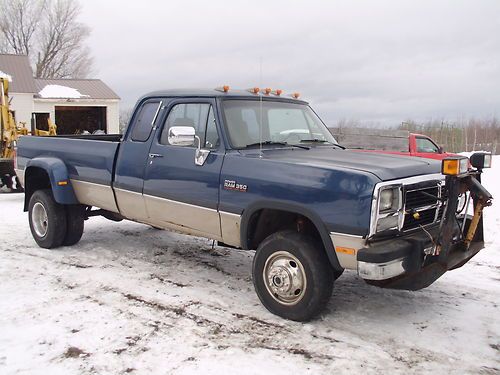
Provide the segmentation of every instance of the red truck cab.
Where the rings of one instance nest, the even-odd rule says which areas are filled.
[[[338,143],[350,149],[362,152],[368,152],[428,158],[440,160],[450,156],[455,156],[457,154],[447,153],[428,136],[409,132],[404,130],[369,128],[348,128],[330,128],[330,132],[334,135]]]
[[[429,158],[440,160],[450,156],[454,156],[455,154],[444,152],[444,150],[435,143],[430,137],[420,134],[410,133],[409,138],[409,152],[410,156]],[[408,153],[400,153],[404,155]]]

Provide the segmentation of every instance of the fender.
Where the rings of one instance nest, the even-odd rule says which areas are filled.
[[[33,192],[29,185],[30,181],[30,169],[39,168],[45,171],[49,178],[55,201],[61,204],[79,204],[70,181],[67,168],[63,161],[57,158],[49,157],[40,157],[29,160],[26,165],[25,172],[25,188],[26,192],[25,197],[25,210]]]
[[[247,232],[250,219],[255,212],[262,209],[274,209],[299,214],[305,217],[311,221],[318,231],[321,237],[326,253],[333,268],[338,271],[343,270],[337,258],[336,254],[329,232],[319,216],[309,209],[301,205],[288,202],[269,200],[260,200],[249,205],[243,212],[241,222],[240,242],[244,250],[249,248]]]

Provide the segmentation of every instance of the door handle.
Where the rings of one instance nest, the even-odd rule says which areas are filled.
[[[163,157],[163,155],[155,153],[150,153],[149,156],[151,158],[159,158]]]

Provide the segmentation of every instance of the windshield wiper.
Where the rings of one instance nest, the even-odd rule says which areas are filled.
[[[328,143],[333,145],[342,149],[346,149],[346,147],[340,145],[329,141],[316,138],[312,139],[303,139],[299,142],[310,143]]]
[[[302,145],[290,144],[286,142],[282,142],[272,141],[267,140],[267,141],[253,143],[249,144],[244,147],[245,148],[253,147],[263,145],[276,145],[292,147],[296,147],[304,149],[310,149],[309,147]]]
[[[316,138],[312,139],[301,139],[300,141],[301,143],[304,142],[322,143],[327,143],[325,142],[332,143],[330,142],[329,141]]]

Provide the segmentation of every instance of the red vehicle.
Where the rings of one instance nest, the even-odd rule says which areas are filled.
[[[442,147],[438,146],[431,138],[425,135],[417,134],[402,130],[393,130],[370,128],[330,128],[331,133],[335,136],[339,144],[351,149],[358,149],[363,152],[371,152],[411,156],[436,159],[441,160],[447,157],[457,155],[445,152]]]

